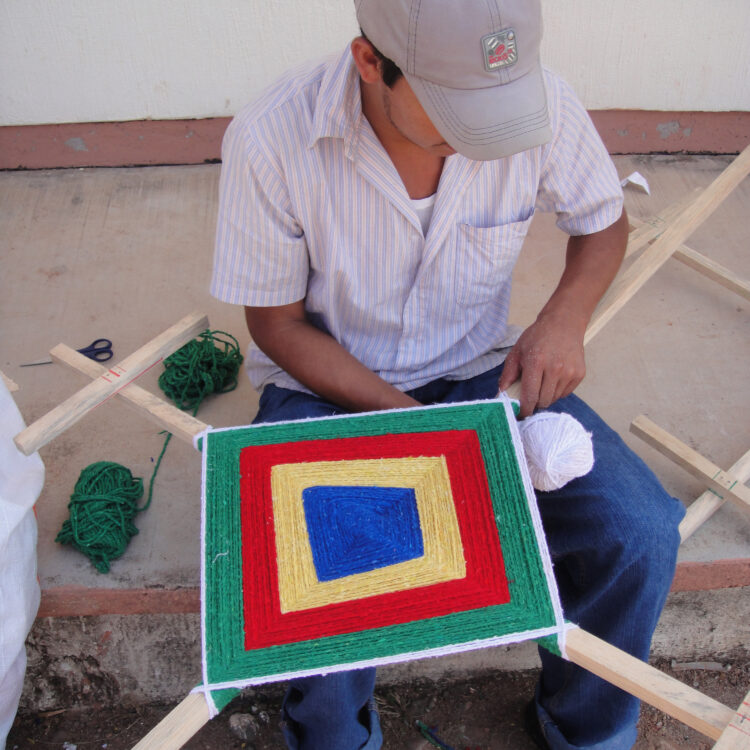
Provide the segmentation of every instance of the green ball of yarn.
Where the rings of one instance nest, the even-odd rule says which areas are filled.
[[[213,393],[224,393],[236,389],[238,371],[243,359],[236,339],[223,331],[207,331],[200,334],[164,360],[165,369],[159,379],[158,384],[165,394],[182,410],[192,409],[195,413],[205,397]]]
[[[110,562],[123,554],[131,538],[139,532],[132,520],[139,510],[137,504],[143,494],[143,480],[134,476],[127,468],[114,462],[100,461],[90,465],[81,472],[68,506],[70,517],[64,523],[55,540],[62,544],[69,544],[87,556],[101,573],[109,572]]]

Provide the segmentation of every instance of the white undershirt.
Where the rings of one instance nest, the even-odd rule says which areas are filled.
[[[423,236],[426,237],[430,223],[434,207],[436,197],[436,193],[422,199],[411,199],[411,202],[417,214],[423,231]]]

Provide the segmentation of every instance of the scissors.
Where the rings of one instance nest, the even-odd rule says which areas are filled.
[[[113,355],[112,342],[106,338],[98,338],[86,347],[76,350],[80,353],[93,360],[100,362],[108,361]],[[20,367],[33,366],[52,363],[52,360],[45,360],[29,363],[21,364]]]

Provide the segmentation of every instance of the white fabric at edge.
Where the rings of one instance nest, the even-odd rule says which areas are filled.
[[[26,427],[17,407],[4,383],[0,380],[0,750],[4,750],[7,736],[14,720],[23,685],[26,663],[25,640],[38,610],[40,593],[37,577],[36,554],[37,529],[33,508],[44,483],[44,467],[38,454],[27,457],[17,450],[12,438]]]

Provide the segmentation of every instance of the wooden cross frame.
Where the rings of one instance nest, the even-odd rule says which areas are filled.
[[[726,472],[642,415],[633,420],[630,427],[631,432],[707,484],[709,488],[688,507],[686,515],[679,527],[682,541],[686,540],[728,500],[732,500],[745,510],[750,512],[750,492],[744,483],[750,479],[750,450],[737,460]],[[686,245],[680,244],[673,253],[673,257],[729,290],[750,301],[750,283],[725,267]],[[626,255],[631,255],[643,248],[643,240],[650,241],[663,232],[696,195],[702,191],[698,188],[691,195],[667,208],[659,215],[645,221],[630,216],[630,223],[635,228],[631,231]]]
[[[630,431],[710,487],[689,506],[686,516],[680,525],[680,533],[683,541],[690,536],[728,500],[732,501],[750,513],[750,490],[744,484],[750,477],[750,450],[737,460],[726,472],[672,435],[655,424],[643,415],[638,415],[630,425]],[[750,282],[739,277],[735,273],[687,246],[681,244],[674,253],[674,257],[705,276],[750,301]],[[663,215],[648,223],[631,218],[631,223],[636,227],[635,231],[641,231],[649,225],[657,229],[665,225],[664,217],[671,213],[669,208]]]
[[[690,507],[700,504],[692,514],[687,514],[680,526],[681,537],[683,541],[728,500],[732,501],[747,512],[750,512],[750,489],[743,483],[750,478],[750,451],[746,452],[731,468],[727,473],[703,456],[641,414],[629,425],[632,432],[700,480],[708,486],[705,499],[699,498]],[[698,526],[692,516],[698,513],[699,507],[701,520]]]
[[[14,437],[17,447],[26,455],[32,454],[107,399],[117,395],[179,437],[189,441],[208,426],[134,384],[134,380],[209,326],[206,316],[192,313],[115,366],[105,368],[62,343],[50,351],[53,359],[93,378],[92,382]],[[750,750],[750,719],[747,699],[737,712],[581,629],[575,628],[566,633],[567,658],[717,741],[716,750]],[[617,278],[595,313],[583,339],[586,344],[673,254],[733,289],[747,295],[748,285],[711,261],[681,245],[750,172],[750,150],[749,146],[706,189],[651,221],[637,226],[629,238],[629,252],[645,248],[639,258]],[[210,719],[205,696],[193,692],[135,746],[135,750],[178,749]],[[747,453],[729,472],[707,479],[705,463],[695,462],[659,433],[658,445],[669,443],[684,465],[689,464],[714,489],[718,484],[728,496],[747,504],[748,489],[742,484],[750,468],[750,457]],[[510,387],[509,396],[518,397],[519,383]],[[690,524],[696,528],[707,516],[697,516]],[[640,429],[651,429],[641,420],[637,420]],[[725,488],[735,481],[728,494]]]

